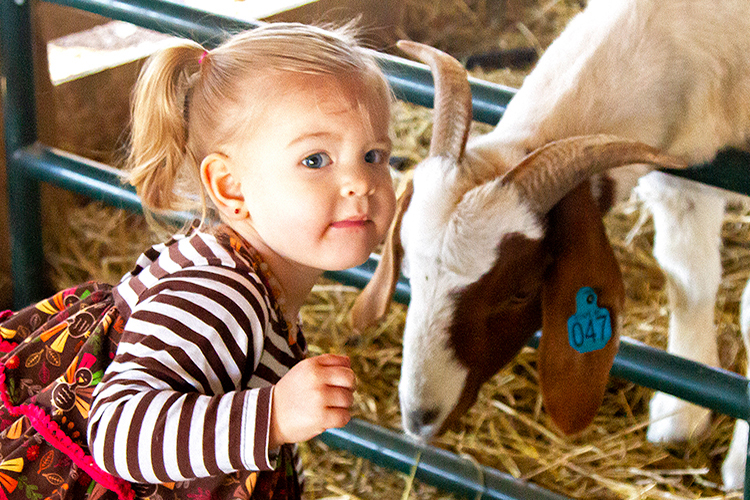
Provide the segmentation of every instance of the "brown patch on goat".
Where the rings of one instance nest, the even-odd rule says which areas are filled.
[[[597,202],[592,196],[589,182],[584,182],[559,202],[550,212],[547,242],[555,260],[546,277],[542,296],[543,314],[542,338],[539,346],[538,365],[544,403],[547,411],[561,430],[568,434],[578,433],[591,423],[602,402],[610,370],[619,345],[619,318],[623,307],[625,291],[620,268],[606,234]],[[604,348],[583,354],[572,348],[568,340],[567,321],[576,311],[576,293],[584,286],[592,287],[598,295],[598,306],[609,310],[613,335]]]
[[[498,247],[498,259],[492,269],[476,282],[455,293],[455,312],[449,332],[449,347],[454,351],[457,358],[469,371],[463,393],[445,423],[441,432],[447,428],[470,408],[476,400],[479,388],[505,365],[512,360],[529,339],[541,326],[541,292],[543,279],[549,260],[542,241],[530,239],[519,233],[511,233],[504,237]]]
[[[440,433],[451,427],[474,404],[481,386],[513,359],[533,334],[541,328],[543,332],[539,350],[540,383],[546,409],[559,428],[568,435],[579,432],[589,425],[601,404],[608,377],[619,343],[619,319],[624,301],[624,287],[618,263],[606,235],[602,221],[601,203],[607,204],[602,198],[594,199],[589,182],[584,182],[565,197],[548,213],[548,229],[544,240],[533,240],[519,233],[510,233],[498,245],[498,259],[492,269],[476,282],[455,293],[455,311],[449,333],[449,345],[459,362],[469,370],[465,387],[458,402],[442,426]],[[575,295],[583,286],[591,286],[597,293],[599,306],[609,310],[613,332],[610,340],[603,349],[583,354],[574,350],[568,342],[567,319],[576,312]]]

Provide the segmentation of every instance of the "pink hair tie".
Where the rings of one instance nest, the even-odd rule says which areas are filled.
[[[198,60],[199,64],[202,64],[206,56],[208,55],[208,51],[205,51],[204,49],[204,51],[201,55]]]

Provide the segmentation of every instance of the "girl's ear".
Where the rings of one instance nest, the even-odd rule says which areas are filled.
[[[241,184],[231,172],[229,158],[221,153],[212,153],[201,162],[200,171],[201,179],[212,201],[222,214],[231,219],[243,219],[249,215],[245,205],[244,197],[241,190]]]

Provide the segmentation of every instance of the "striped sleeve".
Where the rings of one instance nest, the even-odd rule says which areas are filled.
[[[262,345],[268,314],[259,284],[253,281],[253,276],[229,268],[206,266],[189,268],[171,275],[150,290],[132,310],[115,357],[96,390],[89,418],[88,435],[89,446],[96,463],[107,472],[133,482],[162,483],[229,473],[239,470],[261,470],[273,468],[268,452],[268,427],[270,418],[271,386],[254,389],[244,389],[257,355],[252,346]]]

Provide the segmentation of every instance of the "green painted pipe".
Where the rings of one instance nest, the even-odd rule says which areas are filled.
[[[48,182],[64,189],[85,195],[95,200],[99,200],[116,207],[138,212],[142,211],[141,203],[133,188],[123,184],[123,175],[121,171],[97,162],[53,148],[46,147],[38,142],[16,152],[14,159],[24,169],[26,174],[40,181]]]
[[[126,22],[159,32],[194,40],[208,47],[219,45],[228,35],[259,26],[259,22],[243,20],[213,13],[173,2],[157,0],[47,0],[48,2],[75,8]]]
[[[42,297],[47,290],[42,249],[40,195],[39,184],[25,174],[24,169],[13,159],[17,150],[31,144],[37,139],[32,48],[29,4],[22,2],[3,0],[0,4],[0,64],[2,64],[3,104],[10,242],[10,248],[12,257],[11,270],[14,287],[13,306],[19,308]]]
[[[317,439],[332,447],[342,449],[369,460],[375,464],[409,474],[416,464],[415,478],[425,483],[470,499],[497,500],[524,499],[547,500],[564,500],[568,498],[552,492],[527,481],[520,480],[491,468],[479,464],[469,458],[465,458],[441,449],[416,442],[397,432],[380,427],[362,420],[354,419],[341,429],[329,429]]]
[[[369,282],[380,259],[380,256],[373,254],[365,263],[357,267],[340,271],[328,271],[324,273],[325,277],[332,279],[346,285],[362,289]],[[408,304],[410,299],[410,287],[408,281],[405,277],[401,276],[397,283],[393,298],[397,303]]]
[[[750,420],[750,384],[747,378],[733,372],[709,366],[665,352],[624,336],[620,341],[619,349],[610,372],[611,376],[628,380],[644,387],[671,394],[679,398],[739,419]],[[539,331],[530,341],[528,345],[537,349],[541,335]]]
[[[49,0],[49,2],[89,11],[110,18],[129,22],[136,25],[164,33],[189,38],[210,47],[218,44],[229,34],[259,26],[259,23],[210,13],[186,6],[169,2],[154,0]],[[432,107],[434,91],[431,73],[425,65],[377,52],[373,52],[390,82],[397,97],[407,101]],[[510,99],[515,93],[514,89],[471,77],[470,81],[474,98],[474,116],[476,120],[491,124],[497,123]]]

